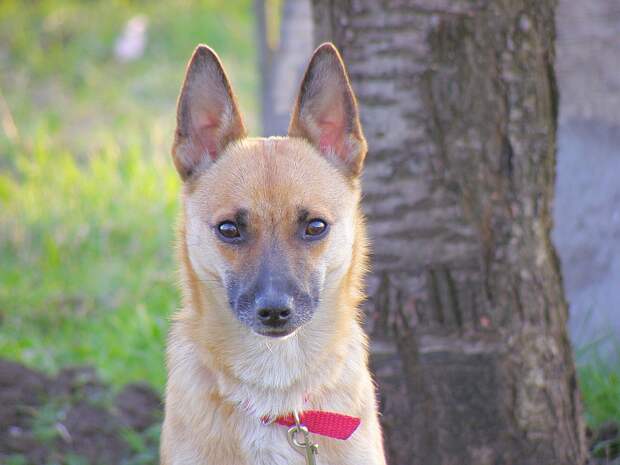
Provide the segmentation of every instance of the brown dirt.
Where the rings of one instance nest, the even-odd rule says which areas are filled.
[[[75,367],[63,369],[56,377],[51,377],[17,363],[0,359],[0,464],[40,465],[55,464],[124,465],[158,465],[158,428],[161,418],[161,401],[157,393],[148,385],[141,383],[128,384],[116,394],[98,378],[93,367]],[[588,441],[591,454],[590,465],[620,465],[620,425],[610,422],[588,432]],[[394,382],[383,391],[382,403],[397,401],[403,397],[395,377]],[[124,438],[123,431],[131,431],[140,438],[141,447],[131,446]]]
[[[51,377],[14,362],[0,360],[0,463],[39,465],[51,463],[74,463],[115,465],[126,464],[157,464],[157,429],[161,416],[161,402],[156,392],[145,384],[129,384],[116,394],[110,388],[100,381],[92,367],[79,367],[63,369],[56,377]],[[126,438],[130,436],[134,438],[130,445]]]

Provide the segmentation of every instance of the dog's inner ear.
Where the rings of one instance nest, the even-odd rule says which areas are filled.
[[[288,132],[289,136],[306,138],[326,157],[349,175],[355,176],[360,175],[367,148],[359,119],[357,104],[342,60],[336,48],[330,42],[320,46],[314,53],[302,82],[301,87],[294,109]]]
[[[230,141],[245,137],[246,131],[231,86],[218,57],[213,50],[204,45],[198,45],[189,63],[177,106],[177,127],[172,151],[175,164],[181,178],[185,180],[198,169],[203,167],[215,160]]]

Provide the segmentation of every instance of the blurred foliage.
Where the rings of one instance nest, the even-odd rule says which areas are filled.
[[[155,463],[159,463],[159,441],[161,433],[161,425],[158,423],[153,425],[143,432],[139,432],[129,429],[123,430],[123,437],[130,447],[132,454],[132,458],[122,465],[147,465]]]
[[[104,378],[117,386],[128,381],[144,379],[161,389],[165,379],[163,350],[169,316],[179,304],[173,246],[179,182],[168,156],[174,127],[176,98],[188,59],[197,43],[206,43],[217,49],[231,77],[250,127],[254,127],[256,82],[253,20],[250,1],[120,1],[6,0],[0,3],[0,94],[5,106],[0,108],[0,264],[0,355],[51,371],[68,364],[96,364]],[[115,59],[114,46],[129,19],[142,14],[148,23],[146,48],[141,58],[123,63]],[[14,123],[17,134],[6,134],[6,125]]]
[[[56,153],[45,148],[45,141],[38,141],[31,153],[17,153],[16,173],[0,175],[0,197],[4,205],[0,223],[0,251],[3,263],[0,273],[0,308],[4,314],[0,336],[0,354],[52,370],[67,364],[94,363],[115,381],[120,382],[145,378],[159,386],[163,384],[162,354],[167,317],[178,303],[172,259],[173,230],[178,186],[175,173],[166,158],[143,155],[151,151],[137,143],[122,151],[114,144],[93,155],[81,164],[70,153]]]
[[[99,0],[81,1],[46,0],[36,1],[4,0],[0,5],[0,86],[23,138],[27,140],[38,127],[52,133],[60,148],[72,147],[87,152],[100,148],[110,139],[122,139],[124,134],[149,131],[156,125],[171,132],[173,110],[186,63],[194,47],[201,42],[213,46],[221,56],[238,93],[250,127],[255,128],[256,82],[253,19],[249,0],[230,2],[219,0],[196,1],[184,0],[146,2],[114,0],[106,1]],[[114,55],[115,43],[129,19],[138,15],[144,16],[148,24],[146,51],[140,59],[126,63],[119,62]]]
[[[586,423],[592,427],[597,427],[609,421],[616,421],[620,426],[620,368],[617,361],[615,364],[601,359],[597,356],[593,347],[577,350],[578,372],[581,392],[585,408]],[[620,344],[616,344],[617,348],[617,359],[620,359]],[[594,356],[587,352],[594,352]]]

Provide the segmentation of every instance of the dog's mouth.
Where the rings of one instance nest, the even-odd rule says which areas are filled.
[[[294,327],[290,328],[267,328],[259,330],[255,330],[254,332],[259,335],[274,339],[286,339],[294,335],[298,328]]]

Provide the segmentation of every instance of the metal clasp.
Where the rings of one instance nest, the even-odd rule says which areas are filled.
[[[298,413],[293,411],[293,416],[296,424],[290,428],[287,433],[289,444],[296,450],[305,456],[306,465],[316,465],[316,456],[318,453],[318,445],[313,443],[312,443],[308,429],[301,424]],[[301,442],[297,439],[299,434],[303,435],[303,442]]]

